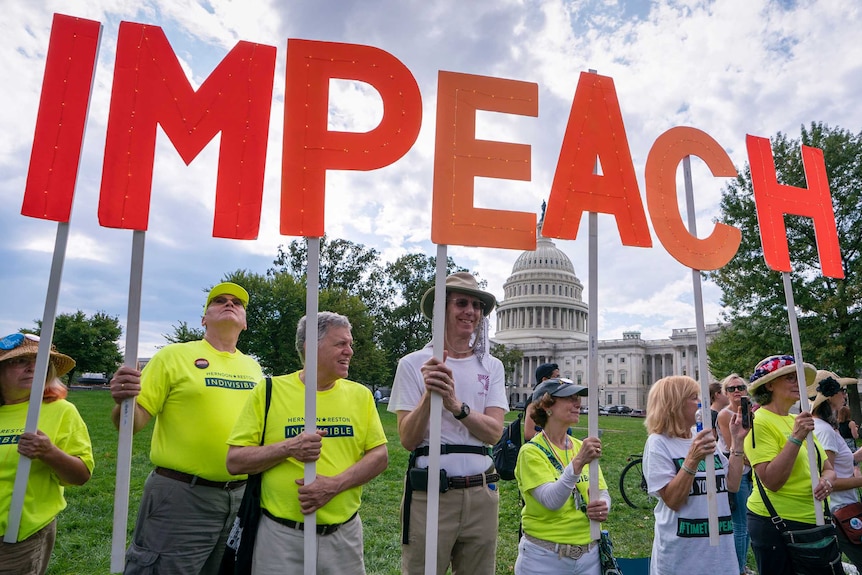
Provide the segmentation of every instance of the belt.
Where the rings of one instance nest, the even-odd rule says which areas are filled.
[[[304,523],[278,517],[273,515],[266,508],[261,508],[262,513],[273,521],[291,528],[304,531]],[[329,535],[334,533],[342,526],[356,518],[358,514],[358,510],[348,519],[342,523],[323,525],[318,524],[316,527],[316,533],[319,535]]]
[[[497,473],[484,473],[475,475],[467,476],[448,477],[448,484],[450,489],[461,489],[485,485],[498,482],[501,476]]]
[[[598,545],[595,541],[585,545],[579,545],[561,544],[539,539],[524,532],[524,536],[526,540],[544,549],[558,553],[560,558],[566,557],[571,558],[576,560],[580,558]]]
[[[219,488],[226,490],[232,490],[244,486],[248,480],[217,481],[213,481],[202,478],[198,476],[182,472],[167,468],[160,467],[156,467],[154,472],[159,475],[189,484],[193,487],[197,485],[201,486]]]

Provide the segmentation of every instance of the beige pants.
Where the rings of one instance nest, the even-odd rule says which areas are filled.
[[[0,575],[44,575],[47,570],[56,537],[57,522],[55,518],[52,522],[26,539],[16,543],[5,543],[0,538]]]
[[[265,516],[261,516],[253,553],[252,575],[268,575],[301,574],[304,570],[304,532],[281,524]],[[335,533],[317,536],[317,575],[365,575],[363,551],[363,534],[361,518],[357,515],[354,519],[341,526]]]
[[[440,494],[438,522],[437,573],[443,575],[451,563],[452,575],[494,575],[498,524],[499,493],[495,484],[491,486],[480,486],[463,489],[452,489]],[[410,511],[409,544],[402,546],[402,573],[410,575],[425,575],[425,541],[427,512],[427,492],[414,491]]]

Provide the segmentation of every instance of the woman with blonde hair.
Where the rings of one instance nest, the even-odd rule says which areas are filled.
[[[718,449],[713,433],[709,430],[693,433],[700,397],[700,385],[688,376],[668,376],[657,381],[650,390],[647,401],[646,427],[649,434],[644,450],[643,469],[649,493],[659,499],[654,511],[654,537],[650,570],[651,575],[675,575],[697,565],[697,570],[714,575],[738,575],[737,564],[728,560],[735,555],[731,516],[727,492],[735,492],[738,488],[743,466],[741,445],[748,430],[742,428],[738,414],[732,417],[730,428],[731,438],[731,456],[729,460]],[[719,545],[711,547],[709,539],[706,470],[706,464],[715,466],[717,505],[719,519]]]
[[[751,469],[743,455],[743,467],[738,491],[729,495],[736,552],[740,574],[744,574],[746,570],[746,563],[749,545],[749,538],[747,526],[747,502],[753,488]],[[721,381],[721,387],[729,401],[729,405],[719,412],[717,419],[717,427],[719,434],[718,444],[719,448],[726,457],[731,458],[731,448],[725,439],[731,437],[730,426],[731,420],[735,414],[740,413],[741,402],[743,397],[748,397],[748,387],[746,381],[736,373],[732,373]]]
[[[14,334],[0,339],[0,428],[11,441],[0,441],[0,533],[5,533],[19,457],[24,456],[32,459],[25,495],[20,525],[15,543],[0,542],[0,574],[39,575],[46,572],[56,537],[56,516],[65,508],[64,485],[83,485],[89,480],[94,464],[91,444],[86,426],[74,405],[65,400],[67,390],[58,378],[68,372],[76,363],[71,357],[52,350],[36,433],[24,433],[34,375],[39,338],[31,335]]]

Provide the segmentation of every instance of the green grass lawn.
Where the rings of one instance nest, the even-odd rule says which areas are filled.
[[[55,575],[109,573],[117,447],[117,433],[110,422],[109,415],[113,402],[107,391],[72,391],[69,398],[79,409],[89,428],[96,462],[92,479],[84,486],[67,488],[68,508],[59,515],[57,542],[48,573]],[[361,512],[364,525],[366,568],[369,575],[396,575],[400,573],[400,533],[399,510],[407,454],[398,441],[395,417],[381,405],[380,414],[389,442],[390,463],[388,469],[365,487]],[[643,419],[626,417],[602,416],[600,420],[604,443],[602,467],[613,501],[609,520],[604,524],[611,534],[618,557],[644,557],[650,555],[653,533],[653,511],[631,509],[623,502],[618,489],[619,476],[630,455],[640,453],[646,438]],[[497,556],[497,574],[512,574],[516,558],[519,517],[517,486],[514,481],[500,482],[500,521]],[[148,456],[152,424],[134,437],[128,533],[132,530],[144,481],[151,468]],[[576,428],[576,437],[586,437],[587,418],[585,414]],[[510,413],[507,422],[515,417]]]

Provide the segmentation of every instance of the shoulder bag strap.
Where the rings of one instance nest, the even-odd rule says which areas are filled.
[[[766,493],[757,474],[752,465],[752,471],[759,491],[765,506],[770,514],[772,521],[776,528],[782,531],[786,530],[786,525],[781,517],[777,513]],[[822,461],[819,450],[815,444],[815,450],[817,455],[818,467],[818,473],[822,465]],[[823,502],[824,512],[824,516],[827,518],[831,517],[825,499]]]
[[[263,426],[263,430],[261,435],[260,444],[262,447],[264,444],[264,440],[269,408],[270,408],[272,393],[272,381],[271,377],[267,377],[266,380],[265,408],[265,412]]]
[[[530,441],[524,445],[532,445],[536,447],[541,450],[552,464],[557,471],[562,474],[563,470],[561,463],[557,459],[547,448],[538,443]]]

